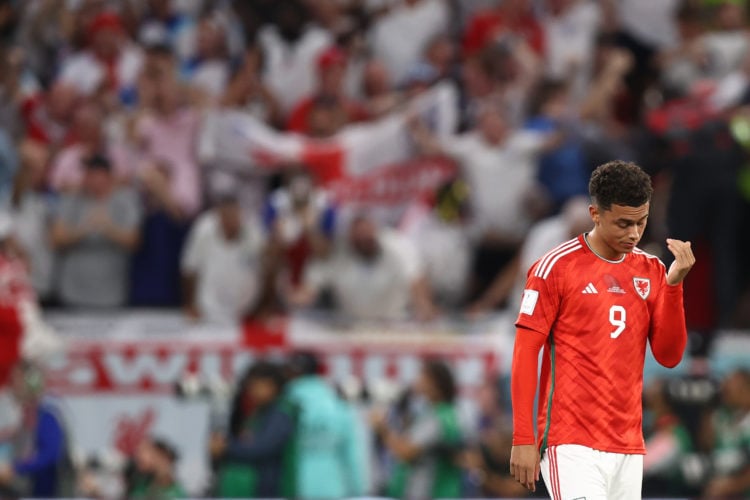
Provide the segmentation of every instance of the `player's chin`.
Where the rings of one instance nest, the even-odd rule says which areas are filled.
[[[633,251],[635,249],[636,245],[635,243],[625,242],[621,242],[620,245],[621,251],[624,253],[629,253]]]

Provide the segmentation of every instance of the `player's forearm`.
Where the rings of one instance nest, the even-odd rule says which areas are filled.
[[[519,328],[516,334],[512,364],[511,381],[511,394],[513,413],[513,446],[535,444],[534,421],[533,411],[537,382],[539,352],[545,341],[545,337],[537,332],[530,330]]]
[[[652,321],[650,336],[650,341],[653,354],[656,360],[664,366],[671,368],[680,363],[687,343],[687,334],[683,302],[682,284],[674,286],[666,285]]]

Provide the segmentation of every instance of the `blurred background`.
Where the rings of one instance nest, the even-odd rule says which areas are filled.
[[[550,248],[590,228],[586,182],[595,166],[613,159],[635,161],[652,175],[655,191],[642,248],[670,262],[664,239],[691,240],[698,261],[684,287],[690,351],[676,370],[662,370],[647,356],[644,396],[645,496],[735,498],[750,494],[750,36],[745,0],[0,0],[0,496],[78,496],[99,498],[286,497],[518,498],[527,494],[508,477],[511,428],[508,379],[518,301],[527,268]]]

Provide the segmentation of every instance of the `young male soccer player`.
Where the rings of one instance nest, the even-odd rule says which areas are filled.
[[[541,473],[553,500],[640,499],[644,449],[641,402],[645,351],[647,340],[658,363],[671,368],[680,362],[687,341],[681,283],[695,262],[690,243],[668,239],[667,244],[675,259],[668,272],[661,260],[636,248],[647,223],[652,188],[649,176],[633,163],[614,161],[596,168],[588,185],[592,200],[590,211],[595,229],[551,250],[530,268],[518,317],[512,369],[513,443],[510,474],[532,491]],[[538,442],[534,436],[533,410],[537,379],[538,353],[545,346],[540,381],[540,396],[538,416]]]

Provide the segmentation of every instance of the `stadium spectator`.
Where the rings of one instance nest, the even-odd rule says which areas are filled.
[[[22,361],[13,370],[11,378],[13,394],[22,409],[23,420],[20,434],[16,438],[15,459],[12,466],[0,465],[0,484],[16,490],[17,495],[39,498],[50,498],[67,496],[63,488],[72,473],[69,462],[65,431],[65,424],[55,401],[45,395],[44,376],[39,369]],[[28,486],[23,486],[23,480],[28,481]]]
[[[588,87],[593,67],[596,37],[604,21],[603,9],[599,3],[586,0],[553,0],[548,2],[545,14],[542,18],[542,25],[544,41],[545,77],[555,80],[565,80],[571,86],[573,97],[579,99],[583,96]]]
[[[588,170],[581,137],[575,135],[575,122],[572,122],[573,104],[569,87],[562,81],[547,80],[540,83],[532,99],[530,110],[530,118],[525,125],[525,129],[545,133],[558,133],[564,137],[556,147],[544,152],[539,159],[539,168],[537,176],[539,183],[545,190],[551,204],[553,213],[558,212],[565,202],[570,198],[587,194],[587,186]]]
[[[142,102],[142,112],[137,118],[134,126],[135,140],[138,152],[142,158],[138,173],[139,179],[143,190],[160,202],[164,210],[177,218],[192,218],[201,207],[201,178],[196,156],[196,144],[200,123],[200,114],[185,102],[184,89],[178,84],[174,59],[169,57],[154,73],[146,76],[150,89],[148,102]]]
[[[710,498],[729,498],[745,496],[750,492],[750,436],[750,373],[746,370],[736,370],[727,376],[722,385],[722,406],[714,415],[712,421],[712,433],[714,437],[713,456],[713,465],[715,477],[710,480],[703,494]]]
[[[425,361],[415,387],[416,393],[425,399],[426,406],[407,430],[402,434],[396,433],[387,425],[383,415],[377,414],[373,416],[373,430],[386,447],[398,460],[397,466],[389,481],[387,495],[393,498],[415,499],[432,498],[457,498],[461,496],[462,474],[457,464],[459,452],[463,445],[463,433],[455,407],[456,385],[451,369],[441,361]]]
[[[470,294],[472,300],[479,299],[488,288],[496,276],[513,261],[533,220],[539,216],[539,195],[535,180],[538,169],[537,164],[539,156],[544,150],[555,143],[556,139],[536,132],[514,130],[508,122],[505,110],[496,105],[488,105],[481,112],[479,125],[476,129],[439,144],[429,133],[425,127],[418,124],[415,130],[417,140],[426,152],[435,151],[444,152],[458,161],[470,187],[472,214],[472,230],[475,246]]]
[[[197,29],[195,54],[180,66],[180,76],[199,92],[201,101],[212,103],[219,99],[223,95],[228,84],[230,73],[229,55],[225,33],[227,28],[217,15],[208,15],[199,20]]]
[[[663,86],[670,89],[677,89],[680,93],[684,93],[697,81],[705,76],[708,68],[708,60],[703,37],[705,29],[702,19],[704,13],[702,8],[694,2],[684,2],[677,14],[676,20],[679,33],[679,42],[675,47],[662,50],[659,54],[657,60],[660,71],[660,81]]]
[[[294,291],[291,298],[292,303],[299,305],[313,305],[323,290],[331,289],[337,312],[351,319],[402,319],[408,316],[409,311],[418,318],[429,319],[436,314],[415,248],[406,240],[392,231],[381,228],[370,218],[364,214],[354,218],[350,224],[345,241],[340,242],[328,258],[313,263],[307,268],[301,288]]]
[[[139,243],[139,226],[141,218],[141,207],[134,193],[130,189],[117,187],[109,160],[102,156],[94,156],[85,160],[85,172],[80,193],[67,195],[62,198],[51,231],[51,241],[59,256],[59,297],[63,304],[78,307],[116,307],[126,305],[128,290],[128,268],[130,256]]]
[[[439,34],[446,31],[450,18],[450,13],[446,2],[442,0],[399,0],[393,8],[382,17],[376,21],[370,32],[372,50],[374,55],[385,64],[394,83],[398,84],[402,83],[410,67],[415,63],[422,59],[427,44]]]
[[[10,202],[10,211],[14,221],[14,232],[19,244],[29,259],[31,281],[40,300],[50,299],[53,291],[54,256],[49,237],[49,231],[55,206],[56,196],[45,192],[49,154],[49,149],[41,143],[29,140],[22,143],[20,153],[21,167],[14,181],[12,196]]]
[[[128,39],[121,18],[114,12],[104,11],[95,16],[87,27],[88,44],[86,49],[66,60],[59,75],[61,81],[71,85],[84,95],[91,95],[101,92],[112,101],[117,102],[130,103],[130,97],[135,90],[136,81],[143,61],[143,55],[139,47]]]
[[[303,168],[298,168],[289,173],[286,185],[271,194],[264,211],[264,223],[270,235],[271,243],[284,254],[289,273],[288,280],[293,286],[300,286],[305,267],[311,258],[325,258],[330,252],[336,228],[337,211],[326,191],[313,185],[314,181],[310,173]]]
[[[456,179],[440,187],[435,194],[434,200],[416,202],[408,208],[400,225],[400,231],[412,242],[425,269],[425,275],[434,301],[441,308],[451,309],[464,305],[469,282],[472,254],[468,227],[470,191],[465,181]]]
[[[243,216],[235,192],[218,193],[214,208],[201,215],[196,221],[190,231],[181,260],[185,312],[192,319],[202,318],[214,322],[236,322],[250,312],[259,299],[263,277],[264,236],[260,227],[256,222]]]
[[[471,484],[483,498],[503,498],[507,497],[518,498],[526,496],[529,492],[507,474],[510,467],[510,450],[512,442],[512,426],[511,417],[505,408],[498,380],[489,380],[481,386],[477,399],[479,414],[476,424],[476,442],[471,444],[463,455],[461,462],[468,472]]]
[[[85,168],[83,164],[86,159],[98,154],[108,157],[112,163],[113,174],[117,182],[124,184],[128,183],[132,180],[134,158],[126,148],[111,141],[106,135],[104,127],[105,114],[99,105],[93,102],[88,102],[78,107],[73,116],[73,125],[70,131],[72,139],[72,143],[60,151],[54,159],[51,166],[49,183],[51,188],[61,192],[73,192],[79,190],[83,180]]]
[[[503,39],[521,38],[538,54],[542,54],[545,47],[544,32],[533,10],[532,2],[525,0],[505,0],[497,3],[495,7],[477,12],[468,22],[464,33],[463,46],[465,54],[470,55],[474,54],[491,44]]]
[[[298,416],[291,460],[293,467],[292,483],[295,488],[291,498],[315,498],[330,499],[362,496],[365,491],[365,476],[366,468],[363,435],[353,409],[344,401],[321,375],[321,367],[317,356],[308,352],[295,352],[287,362],[291,379],[284,393],[285,401],[297,409]]]
[[[644,458],[644,491],[646,495],[652,496],[677,495],[689,495],[693,493],[687,483],[683,470],[683,462],[689,454],[694,451],[694,445],[690,433],[677,414],[669,397],[668,390],[668,384],[663,380],[655,379],[646,386],[644,392],[644,408],[651,419],[651,425],[645,424],[646,446],[646,454]]]
[[[707,76],[714,79],[719,79],[726,76],[735,70],[739,68],[745,58],[750,47],[749,34],[747,28],[747,13],[744,3],[726,0],[719,3],[715,8],[715,29],[706,33],[702,38],[703,48],[708,65],[707,70]]]
[[[175,466],[179,459],[177,452],[171,444],[161,439],[154,439],[151,443],[150,472],[148,481],[142,483],[132,490],[129,498],[138,499],[149,499],[156,498],[168,500],[171,499],[186,498],[186,494],[183,488],[176,479],[175,470]]]
[[[346,96],[344,87],[347,61],[345,53],[336,46],[332,46],[320,54],[317,59],[318,86],[314,93],[302,100],[292,109],[286,128],[290,131],[309,134],[313,131],[312,115],[318,102],[325,101],[331,106],[335,106],[345,118],[345,123],[356,121],[361,121],[367,118],[364,108]]]
[[[279,102],[262,79],[263,65],[263,53],[257,45],[250,45],[246,50],[240,67],[231,79],[221,104],[226,107],[249,113],[258,119],[280,129],[283,119]]]
[[[149,45],[157,41],[165,43],[171,50],[180,62],[185,62],[195,55],[197,46],[196,21],[189,14],[178,11],[176,3],[170,0],[147,0],[144,4],[145,9],[138,29],[138,40],[145,45]]]
[[[128,460],[123,472],[124,493],[127,498],[131,498],[138,491],[145,491],[154,478],[154,463],[155,449],[154,440],[150,437],[146,437],[137,444],[132,456]],[[99,496],[101,492],[95,492],[96,488],[91,488],[90,496]]]
[[[439,34],[429,41],[424,50],[424,61],[433,68],[440,79],[455,76],[457,57],[457,48],[453,39],[449,36],[445,34]]]
[[[289,498],[293,493],[287,456],[292,451],[291,444],[295,430],[296,416],[293,408],[282,399],[285,380],[282,368],[270,362],[260,361],[252,365],[240,382],[234,398],[228,437],[217,433],[211,438],[210,449],[213,460],[218,462],[218,474],[215,496],[222,498]]]
[[[361,95],[363,99],[363,104],[369,116],[376,119],[393,110],[400,102],[399,94],[393,90],[390,77],[387,69],[383,62],[376,59],[370,59],[365,65],[363,69],[361,87]]]
[[[54,151],[72,142],[72,138],[69,134],[69,128],[73,120],[73,115],[80,97],[77,89],[68,83],[57,81],[45,92],[35,93],[24,99],[21,105],[21,112],[24,122],[26,137],[52,147]]]
[[[301,0],[283,0],[272,8],[274,23],[261,28],[258,34],[258,40],[263,52],[264,66],[263,81],[279,101],[283,114],[289,114],[295,104],[312,93],[315,87],[315,70],[316,62],[321,53],[333,43],[332,34],[309,22],[309,11]]]
[[[179,94],[183,89],[174,82],[175,63],[173,54],[166,46],[157,44],[147,47],[144,67],[139,84],[139,97],[143,110],[132,119],[131,134],[125,140],[139,161],[136,174],[144,212],[140,245],[132,260],[130,304],[142,306],[177,306],[182,303],[179,259],[191,221],[202,201],[201,184],[199,180],[198,166],[193,153],[195,136],[199,125],[199,119],[189,107],[175,109],[186,96]]]

